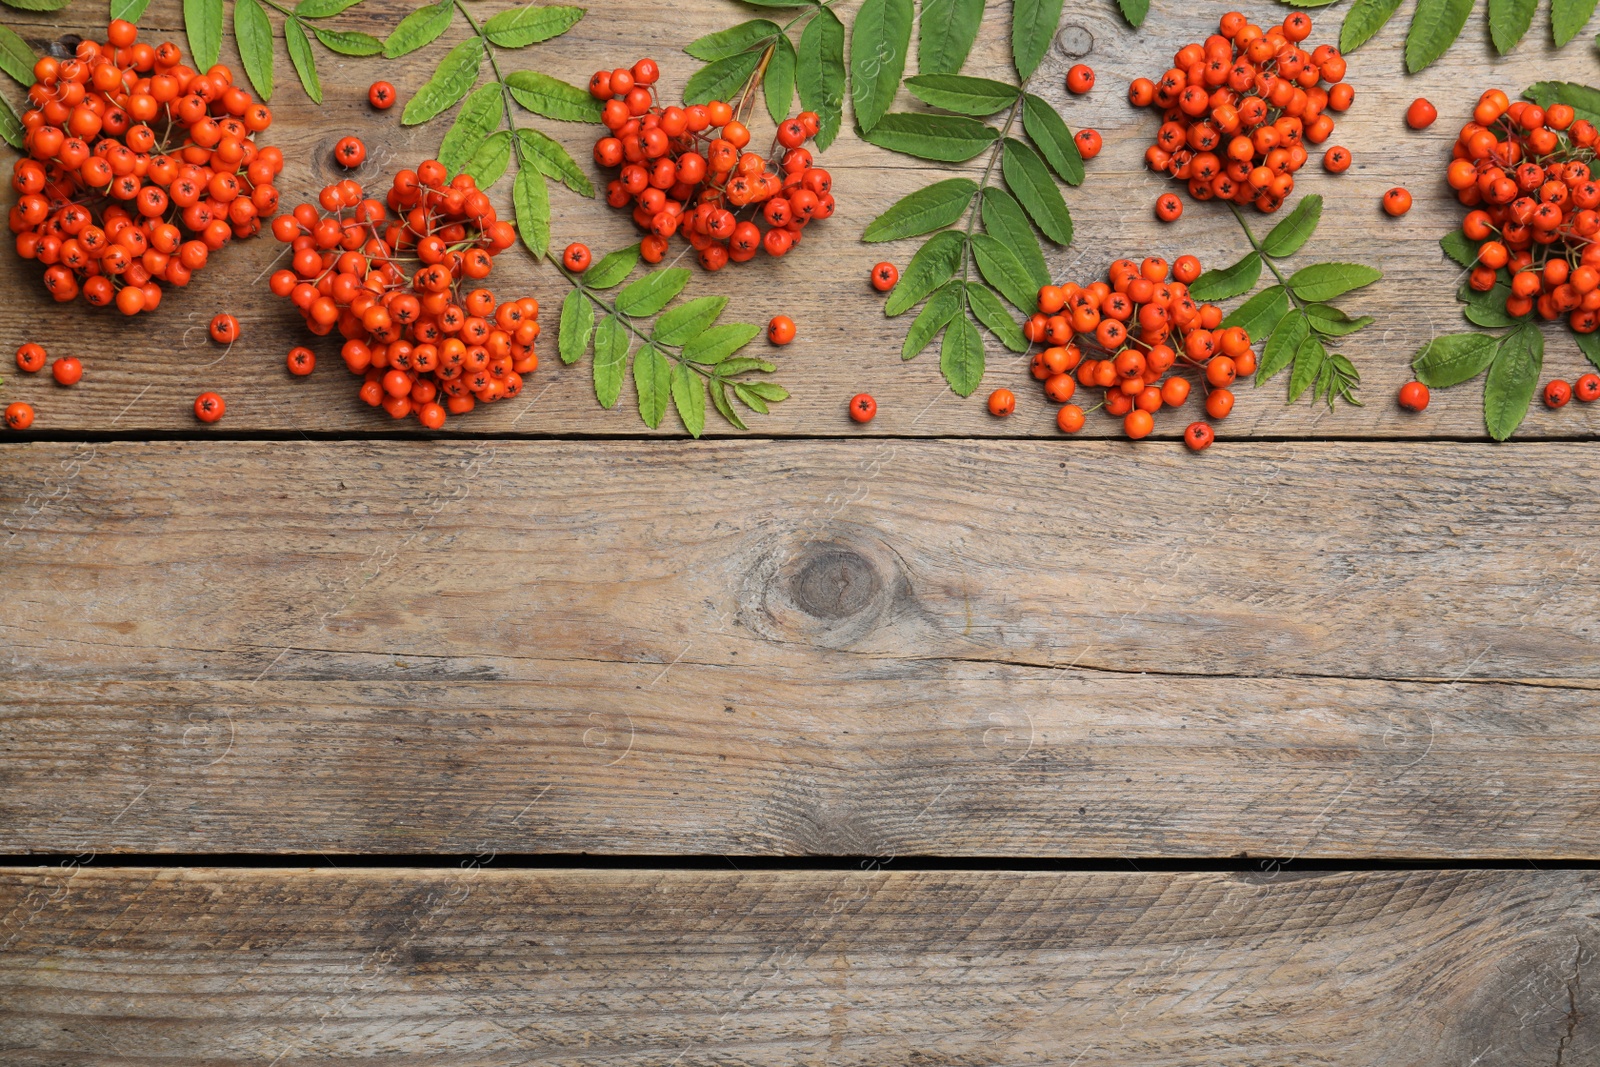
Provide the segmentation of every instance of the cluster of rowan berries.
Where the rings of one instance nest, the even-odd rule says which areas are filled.
[[[513,244],[517,235],[467,173],[450,177],[442,163],[430,160],[396,174],[384,202],[365,197],[360,185],[348,178],[322,189],[318,206],[304,203],[273,221],[274,236],[294,247],[292,267],[273,273],[270,289],[299,308],[311,332],[320,336],[337,329],[345,340],[341,353],[348,370],[363,377],[360,398],[399,419],[414,414],[425,428],[438,429],[449,414],[465,414],[477,404],[518,395],[525,377],[537,369],[538,302],[530,297],[499,303],[488,289],[476,285],[491,273],[494,256]],[[299,346],[287,354],[291,373],[309,374],[316,357]]]
[[[180,287],[232,238],[252,236],[277,210],[279,195],[272,182],[284,165],[280,150],[256,145],[253,137],[271,126],[271,111],[234,84],[229,68],[218,64],[202,74],[182,65],[180,48],[168,41],[154,47],[140,41],[131,22],[113,20],[104,43],[80,40],[73,59],[39,58],[23,121],[27,156],[14,163],[12,184],[19,197],[8,216],[19,256],[45,263],[44,285],[58,302],[81,296],[93,306],[115,305],[128,316],[155,309],[161,301],[160,280]]]
[[[1107,281],[1042,286],[1037,297],[1038,311],[1023,325],[1027,340],[1047,346],[1032,357],[1031,370],[1048,399],[1061,404],[1056,423],[1063,432],[1074,433],[1084,427],[1085,411],[1071,401],[1078,386],[1105,390],[1102,406],[1109,415],[1123,419],[1124,432],[1131,439],[1142,439],[1154,429],[1154,415],[1164,407],[1179,408],[1188,400],[1192,385],[1183,372],[1192,369],[1206,392],[1205,412],[1214,419],[1224,419],[1233,409],[1234,396],[1229,387],[1237,376],[1254,374],[1256,359],[1249,333],[1239,326],[1222,328],[1223,312],[1213,304],[1196,304],[1187,288],[1202,272],[1198,259],[1185,254],[1171,264],[1155,256],[1138,263],[1124,258],[1110,265]],[[1205,449],[1215,437],[1210,424],[1194,422],[1183,435],[1191,450]]]
[[[669,238],[680,232],[697,251],[701,267],[714,272],[730,262],[747,262],[763,249],[772,256],[784,256],[800,239],[809,221],[831,217],[835,208],[828,171],[812,166],[813,156],[803,145],[819,131],[819,116],[809,111],[780,123],[769,159],[746,149],[752,136],[731,105],[722,101],[683,107],[659,107],[652,87],[660,76],[655,61],[641,58],[633,67],[596,72],[588,85],[590,94],[605,102],[601,121],[611,133],[596,142],[593,158],[604,168],[621,167],[618,177],[607,184],[607,201],[613,208],[633,207],[633,219],[646,232],[640,251],[647,262],[659,262],[667,252]]]
[[[1148,167],[1186,182],[1191,198],[1202,201],[1214,199],[1253,204],[1265,214],[1278,210],[1295,185],[1294,175],[1307,161],[1306,143],[1321,144],[1331,135],[1335,124],[1327,112],[1348,109],[1354,92],[1343,80],[1347,63],[1335,48],[1324,43],[1308,54],[1300,46],[1313,29],[1310,17],[1297,10],[1284,19],[1282,25],[1263,30],[1236,11],[1223,15],[1216,33],[1203,44],[1190,43],[1176,53],[1173,66],[1156,83],[1141,77],[1130,84],[1129,99],[1136,106],[1161,108],[1164,121],[1145,157]],[[1182,200],[1167,192],[1157,200],[1156,212],[1166,222],[1182,214]],[[1348,167],[1348,153],[1342,153],[1329,169]]]
[[[1600,326],[1600,214],[1600,184],[1591,178],[1590,164],[1596,157],[1597,130],[1591,122],[1576,119],[1573,107],[1558,103],[1546,110],[1531,102],[1511,100],[1500,90],[1486,90],[1453,147],[1446,180],[1468,212],[1461,233],[1477,245],[1477,263],[1469,277],[1470,286],[1481,293],[1492,290],[1503,267],[1512,275],[1505,308],[1508,315],[1521,316],[1533,311],[1548,321],[1564,315],[1573,331],[1590,334]]]

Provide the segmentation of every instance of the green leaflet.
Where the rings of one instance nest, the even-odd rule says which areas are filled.
[[[1580,350],[1590,362],[1600,368],[1600,333],[1573,334]]]
[[[454,9],[452,0],[440,0],[439,3],[426,5],[411,12],[395,28],[385,42],[384,56],[391,59],[410,53],[436,40],[449,27]]]
[[[620,394],[628,350],[628,332],[623,323],[614,315],[607,315],[600,322],[595,332],[592,374],[597,400],[603,408],[610,409],[616,404]]]
[[[636,243],[624,248],[613,251],[591,265],[582,277],[583,284],[589,288],[603,290],[611,288],[620,283],[629,275],[640,259],[640,245]]]
[[[1002,172],[1007,186],[1045,236],[1059,245],[1071,244],[1073,230],[1072,221],[1060,189],[1052,178],[1043,161],[1031,147],[1013,138],[1007,138],[1002,150]]]
[[[715,373],[720,377],[726,378],[749,371],[757,370],[769,373],[777,369],[774,365],[764,360],[746,356],[728,359],[719,365]]]
[[[982,191],[982,219],[986,232],[997,239],[1013,254],[1035,288],[1049,284],[1051,279],[1038,237],[1022,208],[1010,194],[998,186],[991,186]]]
[[[646,316],[656,314],[685,287],[690,277],[690,271],[684,268],[664,268],[645,275],[620,291],[615,300],[616,311],[629,316]]]
[[[516,102],[533,113],[557,120],[599,123],[601,114],[601,103],[586,91],[556,78],[532,70],[520,70],[512,73],[506,77],[505,83]]]
[[[711,327],[692,339],[682,347],[681,353],[684,359],[704,365],[718,364],[746,345],[761,332],[761,327],[752,324],[730,323]]]
[[[1251,290],[1258,283],[1263,263],[1260,253],[1252,251],[1229,267],[1207,271],[1198,277],[1191,285],[1189,291],[1192,298],[1197,301],[1214,301],[1236,297]]]
[[[705,387],[703,378],[686,362],[679,362],[672,371],[670,388],[673,401],[685,428],[693,437],[698,438],[705,430]],[[746,403],[750,404],[741,383],[735,385],[735,391]],[[766,413],[765,406],[757,407],[751,404],[755,410]]]
[[[766,19],[754,19],[701,37],[687,45],[683,50],[692,57],[708,63],[729,58],[765,45],[781,34],[781,28],[775,23]]]
[[[1508,314],[1504,305],[1511,292],[1509,285],[1498,280],[1488,292],[1476,292],[1465,282],[1458,292],[1458,298],[1465,303],[1463,314],[1471,323],[1487,328],[1501,328],[1516,325],[1521,319]]]
[[[360,2],[360,0],[300,0],[293,10],[295,15],[301,18],[316,19],[329,17],[338,14]]]
[[[479,145],[500,125],[504,115],[503,95],[499,83],[492,82],[473,92],[462,105],[452,125],[443,138],[435,158],[453,175],[459,172],[469,161]]]
[[[716,100],[729,101],[743,86],[759,65],[760,55],[754,52],[745,52],[711,63],[697,71],[689,78],[684,89],[684,100],[686,104],[703,104]]]
[[[583,292],[573,288],[562,302],[557,338],[559,356],[564,364],[571,364],[579,360],[587,349],[594,332],[595,317],[595,306]]]
[[[953,224],[962,217],[977,191],[977,184],[968,178],[951,178],[917,191],[901,199],[868,225],[861,239],[867,242],[882,242],[922,235]]]
[[[926,160],[941,162],[963,162],[976,156],[999,138],[998,130],[969,117],[914,113],[891,113],[883,116],[872,130],[862,134],[863,139],[878,146]]]
[[[672,386],[672,364],[653,344],[646,344],[635,354],[633,362],[633,374],[641,419],[652,429],[658,428],[665,414]]]
[[[485,139],[462,168],[462,172],[472,175],[479,189],[488,190],[504,175],[510,161],[512,138],[509,130],[497,130]]]
[[[1022,117],[1025,131],[1039,152],[1062,180],[1073,186],[1081,184],[1085,175],[1083,159],[1069,129],[1054,108],[1046,101],[1032,94],[1027,94],[1024,99]]]
[[[1037,287],[1032,285],[1032,280],[1010,249],[991,235],[984,233],[974,233],[971,239],[972,249],[980,272],[984,278],[1021,311],[1027,312],[1037,305]]]
[[[913,0],[864,0],[853,21],[850,46],[850,86],[856,122],[861,131],[871,131],[885,115],[898,89],[904,72],[914,17]]]
[[[284,26],[286,46],[292,64],[306,94],[312,101],[320,104],[323,96],[314,56],[306,26],[297,18],[287,18]]]
[[[13,31],[7,27],[0,25],[0,68],[25,88],[32,86],[36,81],[32,69],[38,58],[30,47]]]
[[[24,128],[9,103],[0,98],[0,137],[13,147],[21,150],[24,146]]]
[[[372,36],[361,32],[336,30],[313,26],[311,30],[323,45],[338,54],[355,57],[362,57],[380,54],[383,49],[383,42]]]
[[[1343,263],[1322,263],[1308,266],[1294,273],[1288,280],[1289,288],[1304,301],[1326,301],[1373,283],[1382,277],[1381,271],[1366,265]]]
[[[1413,358],[1413,370],[1418,380],[1431,388],[1446,388],[1469,380],[1481,374],[1493,360],[1499,346],[1499,339],[1492,335],[1475,332],[1467,332],[1436,337],[1419,349]]]
[[[919,19],[918,68],[921,74],[955,74],[964,64],[976,39],[984,10],[984,0],[922,0]]]
[[[587,10],[583,7],[533,4],[528,6],[499,13],[483,24],[483,31],[494,45],[505,48],[518,48],[552,39],[563,34],[584,17]]]
[[[1405,61],[1408,72],[1415,73],[1429,66],[1441,56],[1458,37],[1476,0],[1419,0],[1406,38]]]
[[[1369,316],[1351,317],[1341,310],[1330,305],[1313,303],[1306,306],[1304,312],[1312,329],[1323,336],[1338,337],[1350,335],[1372,324],[1375,320]]]
[[[1573,107],[1580,118],[1588,119],[1592,123],[1600,123],[1600,89],[1569,82],[1544,81],[1530,86],[1521,94],[1546,109],[1553,103],[1565,103]]]
[[[985,355],[982,339],[975,328],[964,316],[958,315],[949,324],[945,332],[940,355],[940,369],[952,390],[962,397],[970,396],[981,383],[985,367]]]
[[[915,253],[884,305],[886,315],[892,317],[904,313],[950,279],[960,263],[966,240],[965,235],[959,231],[947,230],[934,235]]]
[[[747,428],[732,407],[729,397],[729,387],[727,382],[717,378],[714,384],[708,384],[708,390],[717,410],[725,420],[739,429],[743,430]]]
[[[1314,232],[1321,218],[1323,203],[1321,195],[1312,194],[1303,198],[1293,211],[1273,227],[1261,243],[1261,249],[1267,255],[1274,258],[1286,257],[1298,251]]]
[[[1570,42],[1585,25],[1593,14],[1596,6],[1596,0],[1551,0],[1551,16],[1552,34],[1555,45],[1559,48]]]
[[[1538,0],[1488,0],[1488,19],[1492,41],[1497,51],[1503,55],[1522,39],[1530,27],[1538,5]]]
[[[1354,0],[1343,21],[1340,33],[1340,52],[1353,52],[1368,40],[1388,22],[1400,5],[1400,0]]]
[[[663,313],[656,321],[651,335],[654,342],[664,345],[679,347],[694,339],[714,324],[728,303],[728,298],[724,296],[708,296],[694,299]]]
[[[818,114],[820,121],[819,130],[814,140],[818,152],[825,151],[833,142],[841,127],[845,81],[844,48],[844,27],[830,7],[819,11],[802,32],[797,57],[796,80],[801,106]]]
[[[542,173],[534,167],[519,162],[518,172],[513,187],[513,201],[518,232],[525,246],[537,257],[543,257],[548,253],[550,238],[550,212],[548,186]]]
[[[1118,0],[1119,8],[1125,19],[1130,25],[1136,28],[1141,26],[1148,13],[1150,0]]]
[[[1062,0],[1015,0],[1013,7],[1011,40],[1013,60],[1019,76],[1024,80],[1031,76],[1054,39],[1063,6]]]
[[[905,85],[914,97],[930,105],[969,116],[986,117],[1008,108],[1016,101],[1019,91],[1015,86],[990,79],[954,74],[924,74],[905,79]]]
[[[970,282],[965,285],[968,305],[974,315],[1011,351],[1021,353],[1028,351],[1029,344],[1018,325],[993,291],[978,283]]]
[[[769,411],[765,398],[752,387],[752,383],[740,382],[734,382],[733,386],[735,393],[742,402],[758,413],[766,415]]]
[[[6,5],[19,10],[32,11],[55,11],[66,7],[69,0],[2,0]]]
[[[1489,369],[1484,392],[1484,410],[1486,426],[1492,438],[1502,442],[1509,438],[1524,418],[1535,391],[1543,360],[1543,337],[1536,324],[1526,323],[1502,338]]]
[[[1275,376],[1294,359],[1300,346],[1310,334],[1309,326],[1304,316],[1292,308],[1284,314],[1273,328],[1269,336],[1258,365],[1255,382],[1258,387]]]
[[[594,190],[588,179],[562,145],[539,131],[527,128],[521,128],[516,131],[522,160],[531,162],[546,176],[557,179],[578,195],[588,198],[594,197]]]
[[[1452,231],[1440,240],[1440,245],[1446,255],[1462,267],[1470,268],[1476,265],[1477,258],[1477,247],[1459,229]]]
[[[465,39],[452,48],[439,64],[429,81],[423,85],[407,104],[402,115],[402,125],[415,125],[428,121],[461,100],[476,82],[485,47],[481,38],[474,36]]]
[[[1317,382],[1318,376],[1323,370],[1327,357],[1327,352],[1321,341],[1316,336],[1307,336],[1299,344],[1295,353],[1288,390],[1288,402],[1293,403],[1310,387]]]
[[[204,71],[218,63],[223,30],[224,10],[223,0],[183,0],[184,23],[191,56],[197,70]]]
[[[787,35],[781,35],[774,45],[762,83],[763,94],[769,116],[775,124],[780,124],[789,117],[795,86],[796,53]]]
[[[122,19],[136,24],[148,7],[150,0],[111,0],[108,17],[112,20]]]
[[[922,352],[933,339],[960,311],[962,290],[961,283],[952,281],[939,289],[931,296],[910,327],[902,348],[902,360],[913,359]]]
[[[1288,310],[1288,298],[1286,289],[1281,285],[1274,285],[1256,294],[1223,319],[1223,327],[1243,327],[1254,341],[1268,335],[1269,331],[1278,324]]]

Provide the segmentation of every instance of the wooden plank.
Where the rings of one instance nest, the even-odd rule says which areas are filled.
[[[1585,446],[1222,444],[1198,460],[1173,444],[1142,448],[1134,465],[1121,444],[897,442],[660,443],[588,442],[19,445],[5,449],[0,499],[8,590],[0,671],[0,849],[713,853],[1575,857],[1600,855],[1591,776],[1600,730],[1594,549],[1600,517]]]
[[[1311,255],[1378,264],[1388,277],[1346,304],[1380,320],[1346,349],[1365,375],[1364,409],[1284,408],[1281,381],[1259,391],[1243,387],[1227,436],[1483,436],[1476,385],[1439,397],[1425,415],[1405,415],[1392,403],[1413,352],[1433,334],[1466,328],[1453,297],[1460,274],[1435,244],[1460,218],[1442,181],[1435,180],[1483,79],[1481,31],[1474,27],[1448,56],[1419,77],[1400,78],[1403,26],[1398,20],[1349,60],[1358,100],[1335,134],[1357,159],[1350,172],[1334,179],[1310,164],[1302,184],[1329,202]],[[225,266],[204,272],[187,291],[170,293],[159,315],[128,322],[116,314],[56,309],[37,286],[36,268],[0,255],[0,282],[12,296],[0,309],[0,332],[85,356],[86,378],[69,393],[42,379],[9,375],[6,396],[35,403],[41,432],[172,430],[202,433],[189,412],[194,394],[207,387],[223,391],[230,405],[222,430],[392,432],[397,426],[359,403],[331,345],[319,344],[325,366],[306,381],[286,374],[282,354],[305,338],[295,315],[261,283],[279,247],[269,239],[230,249]],[[977,397],[964,402],[946,389],[930,356],[903,366],[898,355],[907,320],[885,320],[864,278],[880,257],[905,262],[914,245],[867,246],[857,241],[864,225],[900,196],[956,169],[920,166],[860,142],[848,129],[823,160],[838,177],[839,211],[793,256],[697,279],[694,291],[732,296],[729,317],[758,323],[781,311],[800,322],[800,340],[775,354],[795,398],[756,425],[774,434],[1054,435],[1054,408],[1038,394],[1021,361],[990,340],[987,388],[1012,386],[1022,400],[1015,418],[992,420]],[[1068,12],[1068,37],[1093,41],[1085,58],[1052,47],[1032,84],[1076,126],[1097,126],[1107,143],[1083,188],[1069,192],[1078,241],[1048,257],[1057,275],[1098,272],[1120,254],[1191,252],[1221,266],[1247,249],[1230,216],[1218,206],[1193,204],[1175,227],[1156,223],[1150,207],[1164,186],[1141,162],[1156,119],[1130,111],[1122,92],[1131,77],[1159,75],[1182,42],[1204,39],[1228,4],[1202,3],[1162,9],[1139,34],[1124,27],[1104,0]],[[306,198],[331,177],[330,146],[343,132],[361,132],[377,160],[414,161],[434,151],[444,126],[400,129],[397,110],[377,117],[365,105],[365,86],[381,73],[410,95],[460,28],[438,45],[392,63],[324,58],[325,105],[312,107],[293,82],[281,48],[272,137],[294,161],[281,183],[290,203]],[[727,4],[620,4],[595,11],[563,38],[517,53],[513,61],[583,84],[594,67],[650,52],[664,62],[664,89],[676,93],[695,65],[675,46],[746,17]],[[644,427],[631,411],[601,412],[584,367],[561,368],[550,349],[528,393],[537,405],[503,405],[450,424],[465,431],[526,434],[639,433]],[[1542,27],[1494,69],[1494,82],[1512,92],[1546,77],[1592,80],[1593,64],[1581,42],[1555,54]],[[553,227],[558,243],[580,238],[607,249],[634,239],[626,216],[557,191]],[[506,257],[495,278],[503,293],[533,293],[552,311],[565,291],[555,272],[517,253]],[[1525,437],[1592,437],[1600,428],[1600,409],[1572,404],[1558,414],[1538,411],[1520,433]],[[992,5],[969,73],[1008,72],[1005,5]],[[62,32],[89,32],[88,8],[49,14],[5,13],[38,46]],[[368,0],[339,18],[339,24],[383,35],[411,5],[403,0]],[[1570,378],[1588,368],[1565,330],[1552,330],[1546,373]],[[223,308],[241,317],[245,336],[226,357],[200,328]],[[1401,113],[1419,93],[1437,102],[1442,120],[1423,134],[1404,130]],[[1081,57],[1097,67],[1100,82],[1089,97],[1067,98],[1061,74]],[[1417,205],[1402,221],[1380,215],[1379,194],[1398,183],[1410,183]],[[845,399],[863,389],[878,396],[881,415],[864,430],[845,417]],[[573,125],[540,121],[588,167],[590,135]],[[143,22],[154,29],[179,26],[177,0],[156,0]],[[1198,407],[1158,419],[1158,434],[1176,437]],[[1336,36],[1338,12],[1319,17],[1315,40]],[[1094,415],[1085,434],[1115,434],[1117,422]]]
[[[1440,1062],[1502,1067],[1600,1061],[1600,996],[1594,872],[1448,871],[1275,875],[993,872],[692,872],[448,870],[98,871],[0,871],[0,1028],[8,1037],[7,1061],[18,1065],[242,1062],[639,1064],[1074,1064],[1078,1067],[1275,1067],[1284,1063],[1384,1067]]]

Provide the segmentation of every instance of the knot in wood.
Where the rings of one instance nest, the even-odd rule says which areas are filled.
[[[852,548],[834,543],[813,543],[806,547],[790,582],[790,600],[811,617],[831,621],[842,620],[861,613],[876,603],[884,587],[884,581],[871,561]]]
[[[1070,24],[1063,27],[1056,35],[1055,42],[1057,50],[1067,57],[1074,58],[1085,56],[1092,52],[1094,45],[1094,35],[1083,25]]]

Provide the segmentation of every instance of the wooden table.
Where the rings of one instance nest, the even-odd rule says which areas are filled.
[[[137,322],[48,304],[30,267],[0,256],[4,339],[84,355],[86,379],[71,392],[8,373],[4,396],[36,403],[38,430],[0,444],[0,636],[0,1061],[19,1064],[181,1063],[1350,1065],[1600,1063],[1599,606],[1594,408],[1536,409],[1510,445],[1486,441],[1476,385],[1443,393],[1415,417],[1392,402],[1413,351],[1433,333],[1463,329],[1439,238],[1459,217],[1436,174],[1479,89],[1594,76],[1591,44],[1550,52],[1543,13],[1527,43],[1489,67],[1477,19],[1445,62],[1402,78],[1399,22],[1349,60],[1358,99],[1337,133],[1358,161],[1346,176],[1307,175],[1328,206],[1317,241],[1328,257],[1379,264],[1387,278],[1344,303],[1380,320],[1351,346],[1367,406],[1333,412],[1246,387],[1214,448],[1192,456],[1175,440],[1188,418],[1162,416],[1156,440],[1130,445],[1097,415],[1080,440],[1059,436],[1021,361],[991,343],[985,388],[1016,387],[1020,411],[1003,422],[947,391],[932,354],[902,366],[903,320],[885,320],[863,282],[869,263],[910,253],[859,244],[863,224],[934,173],[844,135],[828,155],[840,210],[792,256],[694,280],[754,323],[787,311],[801,338],[774,356],[795,397],[751,430],[693,443],[596,406],[586,371],[546,357],[524,400],[477,412],[430,439],[363,407],[335,358],[306,381],[283,372],[299,321],[260,281],[278,246],[253,241]],[[1126,29],[1103,2],[1071,6],[1064,23],[1086,30],[1100,87],[1068,102],[1054,48],[1034,85],[1107,145],[1070,201],[1079,237],[1051,269],[1088,276],[1119,254],[1192,252],[1219,266],[1245,249],[1230,217],[1196,204],[1170,229],[1150,217],[1159,182],[1139,165],[1153,122],[1130,114],[1121,88],[1209,30],[1223,6],[1157,4],[1143,33]],[[410,96],[440,51],[398,62],[324,62],[325,107],[301,97],[281,53],[272,141],[286,147],[290,203],[327,181],[333,140],[356,130],[382,159],[421,160],[442,132],[369,113],[363,89],[381,72]],[[533,50],[539,68],[574,82],[648,51],[674,90],[694,67],[674,46],[751,14],[719,2],[599,4],[569,35]],[[557,192],[554,233],[604,250],[633,240],[626,217]],[[564,289],[551,269],[510,253],[495,276],[500,292],[539,295],[550,321]],[[4,13],[36,46],[99,22],[103,9],[80,3],[58,16]],[[969,72],[1003,70],[1006,5],[994,4]],[[240,314],[245,339],[222,359],[201,327],[223,308]],[[407,4],[368,0],[340,23],[383,35]],[[1551,330],[1545,375],[1571,378],[1585,366],[1569,336]],[[1378,193],[1404,181],[1418,205],[1399,221],[1378,214]],[[228,397],[227,418],[202,427],[187,408],[208,387]],[[1399,117],[1423,93],[1441,106],[1438,125],[1412,134]],[[869,426],[845,419],[845,398],[866,389],[882,407]],[[144,27],[177,30],[177,3],[157,0]],[[585,159],[584,130],[558,129]]]

